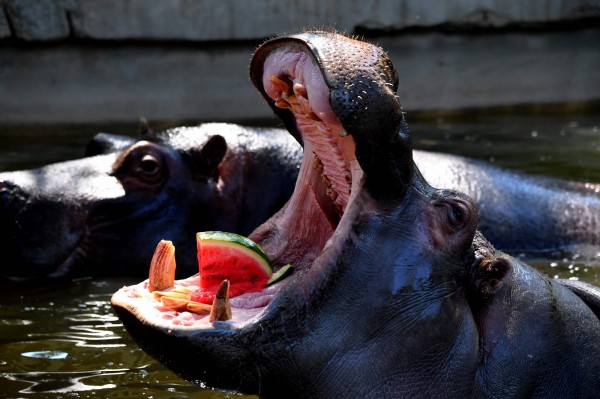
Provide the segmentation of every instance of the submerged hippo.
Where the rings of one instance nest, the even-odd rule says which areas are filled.
[[[293,190],[303,152],[295,139],[280,129],[251,128],[227,124],[206,124],[199,127],[177,128],[155,133],[145,127],[139,140],[123,136],[100,134],[88,145],[87,158],[45,166],[36,170],[0,173],[0,250],[3,254],[0,275],[14,280],[66,276],[143,274],[159,238],[175,241],[179,267],[182,274],[196,269],[194,233],[203,230],[224,230],[247,234],[283,205]],[[464,192],[476,200],[479,212],[479,228],[497,248],[510,251],[527,251],[580,250],[590,246],[595,254],[600,243],[600,185],[575,183],[523,175],[503,170],[485,163],[451,155],[414,151],[414,161],[433,187],[455,189]]]
[[[72,275],[119,275],[144,273],[157,241],[162,238],[173,240],[178,247],[177,258],[182,274],[196,269],[194,232],[215,229],[248,234],[283,205],[292,193],[303,150],[285,130],[252,128],[226,124],[205,124],[199,127],[177,128],[155,133],[145,129],[139,140],[124,136],[99,134],[88,145],[87,158],[47,166],[36,170],[0,173],[0,249],[4,255],[0,268],[0,274],[15,279]],[[479,227],[495,246],[510,251],[544,251],[600,244],[600,202],[598,186],[534,177],[503,170],[483,162],[451,155],[414,151],[415,162],[434,187],[453,188],[465,192],[477,200],[480,215]]]
[[[183,272],[188,274],[196,269],[194,231],[215,229],[248,233],[285,203],[293,189],[300,157],[295,143],[275,129],[248,129],[228,124],[206,124],[199,127],[171,129],[160,133],[146,132],[138,142],[124,137],[100,134],[88,146],[88,158],[50,165],[31,171],[5,172],[0,175],[0,250],[3,255],[0,267],[0,274],[13,278],[56,277],[68,274],[81,275],[136,275],[146,269],[158,240],[168,238],[181,248],[177,255]]]
[[[410,134],[395,94],[398,79],[390,61],[381,48],[331,33],[311,32],[272,40],[258,48],[251,62],[251,79],[294,136],[303,143],[304,156],[295,190],[287,204],[249,237],[261,244],[276,269],[289,262],[295,266],[294,275],[258,293],[246,293],[230,299],[231,320],[210,322],[208,317],[185,311],[168,310],[157,302],[146,282],[117,291],[111,302],[130,334],[144,350],[189,381],[271,398],[516,398],[600,397],[600,290],[590,285],[549,279],[527,265],[495,249],[476,228],[479,217],[473,200],[459,191],[434,189],[427,183],[414,163]],[[173,284],[190,288],[197,276]]]

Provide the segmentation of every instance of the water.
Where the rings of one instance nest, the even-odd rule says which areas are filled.
[[[61,287],[44,287],[9,295],[0,294],[0,398],[209,398],[220,399],[240,396],[200,388],[182,380],[138,349],[112,311],[109,302],[111,294],[121,287],[138,281],[113,279],[80,280]],[[560,177],[574,180],[600,182],[600,116],[562,117],[479,117],[414,121],[408,114],[416,148],[459,154],[489,161],[498,165],[534,174]],[[99,130],[135,135],[136,125],[112,125],[99,128],[92,126],[72,126],[25,128],[0,127],[0,170],[22,169],[82,156],[86,143]],[[594,247],[586,254],[551,253],[543,255],[515,254],[552,277],[576,278],[600,285],[600,253]]]
[[[111,294],[124,285],[135,282],[121,279],[103,280],[81,280],[57,290],[51,287],[14,296],[0,298],[0,397],[15,398],[192,398],[204,399],[233,397],[211,390],[201,390],[196,386],[182,380],[146,355],[132,341],[113,312],[109,302]]]
[[[457,154],[487,161],[506,168],[533,174],[586,182],[600,182],[600,115],[596,116],[562,117],[499,116],[493,117],[472,117],[468,120],[462,119],[458,121],[439,119],[434,122],[410,123],[415,148],[426,150]]]

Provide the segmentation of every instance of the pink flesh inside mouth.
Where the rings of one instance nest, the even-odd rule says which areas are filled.
[[[364,175],[355,157],[355,143],[351,135],[346,133],[331,108],[329,100],[330,91],[323,78],[320,68],[308,53],[297,48],[280,47],[269,54],[264,63],[263,81],[264,91],[274,100],[277,107],[289,109],[294,113],[298,130],[302,133],[304,144],[304,157],[292,197],[279,212],[253,232],[249,238],[260,244],[271,260],[275,270],[288,263],[294,265],[295,275],[310,268],[315,259],[319,256],[332,236],[346,208],[351,202],[363,183]],[[186,330],[211,329],[214,325],[207,315],[201,315],[186,311],[175,311],[165,307],[149,292],[147,280],[139,284],[122,288],[113,297],[112,302],[131,311],[138,319],[149,324],[168,329]],[[240,328],[257,320],[277,293],[295,277],[291,276],[259,292],[247,293],[229,299],[232,316],[231,320],[217,322],[229,324],[228,328]],[[197,275],[186,279],[175,281],[175,287],[199,287],[199,279]]]

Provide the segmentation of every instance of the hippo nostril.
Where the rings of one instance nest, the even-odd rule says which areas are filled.
[[[5,205],[9,203],[13,197],[15,193],[21,189],[18,186],[13,183],[5,181],[0,181],[0,203],[1,205]]]

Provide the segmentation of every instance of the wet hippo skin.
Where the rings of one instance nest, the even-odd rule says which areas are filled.
[[[246,129],[236,125],[222,124],[206,124],[199,127],[187,128],[183,127],[156,133],[148,131],[138,140],[100,133],[89,145],[86,158],[49,165],[35,170],[0,173],[0,250],[3,254],[0,274],[12,279],[58,277],[64,275],[139,275],[146,272],[148,263],[159,240],[165,238],[172,240],[179,248],[177,255],[184,275],[197,269],[194,232],[201,230],[228,230],[246,234],[284,204],[292,191],[301,154],[296,150],[298,145],[275,129]]]
[[[296,267],[293,275],[259,293],[247,293],[231,299],[232,320],[211,322],[205,316],[161,308],[145,282],[118,290],[111,302],[130,334],[145,351],[188,380],[218,388],[231,389],[270,398],[600,398],[600,319],[600,290],[592,286],[549,279],[522,262],[494,248],[477,228],[479,217],[474,201],[461,191],[432,188],[414,163],[410,133],[395,94],[397,74],[382,48],[329,32],[311,32],[269,40],[255,52],[251,65],[251,79],[292,135],[303,143],[304,157],[294,192],[284,207],[249,235],[262,246],[277,269],[289,262]],[[174,284],[189,286],[195,277]]]
[[[88,144],[87,158],[51,165],[35,170],[0,173],[0,248],[5,256],[0,275],[23,278],[71,275],[140,275],[144,273],[156,243],[162,238],[173,240],[178,246],[177,259],[182,273],[195,270],[195,245],[189,240],[195,232],[216,229],[247,234],[283,205],[292,192],[302,156],[300,145],[285,130],[253,128],[227,124],[205,124],[199,127],[182,127],[156,133],[146,129],[137,141],[130,137],[100,133]],[[600,234],[598,186],[530,176],[504,170],[483,162],[452,155],[420,151],[413,151],[415,162],[433,187],[457,189],[476,199],[479,215],[479,228],[496,247],[509,251],[577,250],[582,247],[598,247]]]

